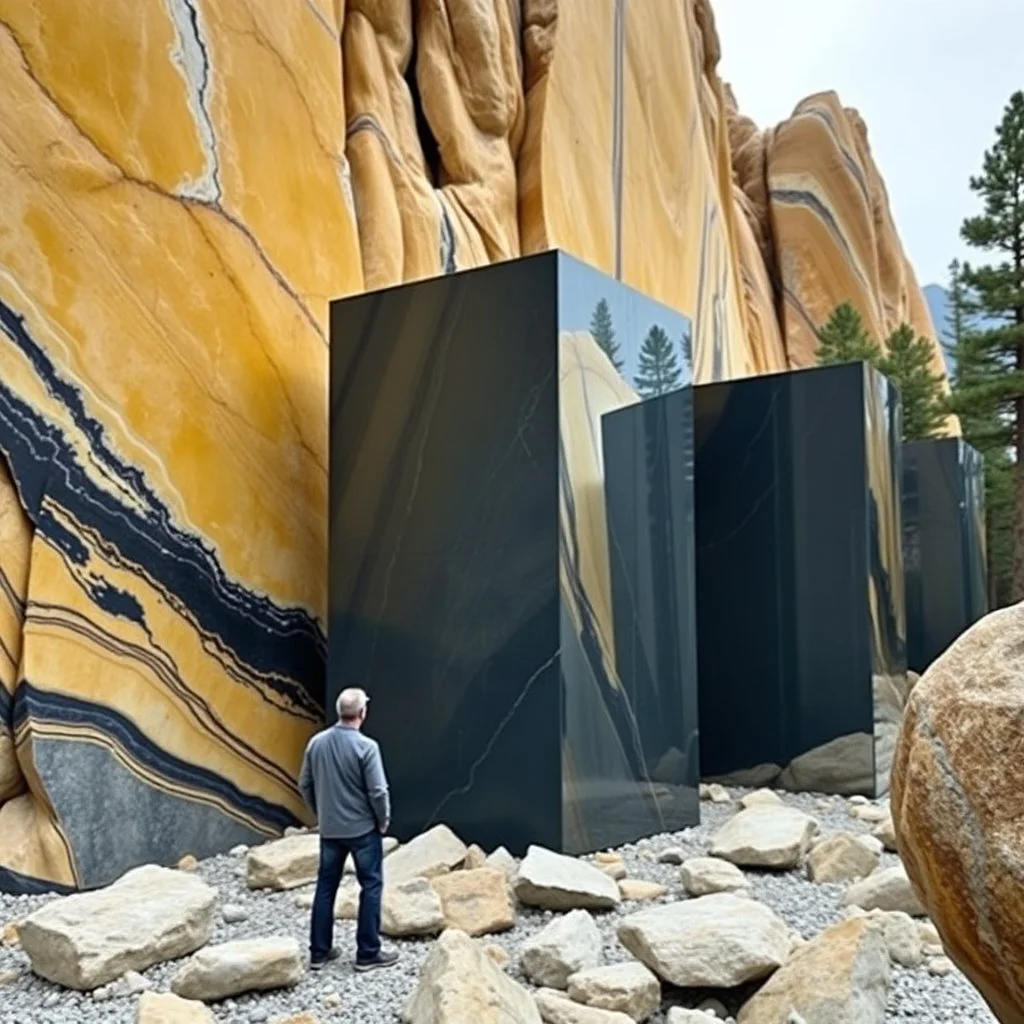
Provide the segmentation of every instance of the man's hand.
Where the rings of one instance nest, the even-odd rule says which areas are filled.
[[[385,822],[378,825],[378,829],[381,835],[386,835],[389,827],[389,822]]]

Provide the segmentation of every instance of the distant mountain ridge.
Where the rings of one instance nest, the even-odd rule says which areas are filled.
[[[948,319],[949,315],[949,301],[947,289],[938,284],[929,284],[922,289],[936,334],[944,346],[950,344],[952,340],[950,335]],[[947,373],[951,374],[955,367],[955,359],[944,347],[944,357],[947,369]],[[976,321],[976,326],[982,329],[995,326],[995,322],[987,318],[982,318]]]
[[[922,289],[929,311],[936,335],[943,344],[943,351],[947,374],[952,374],[955,368],[955,361],[953,357],[944,347],[951,341],[948,326],[949,303],[947,290],[939,284],[929,284]]]

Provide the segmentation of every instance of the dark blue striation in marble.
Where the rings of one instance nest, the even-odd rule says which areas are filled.
[[[37,541],[58,551],[83,594],[74,607],[46,603],[45,581],[38,581],[26,619],[50,622],[111,654],[111,662],[136,660],[196,714],[197,728],[232,746],[257,770],[289,787],[294,781],[257,738],[237,734],[237,723],[219,721],[151,631],[140,598],[101,577],[104,561],[133,575],[142,594],[151,588],[197,632],[205,649],[239,686],[255,688],[283,714],[315,722],[322,717],[327,641],[319,621],[307,610],[284,607],[230,578],[206,540],[182,529],[142,471],[120,457],[101,423],[90,414],[83,392],[59,370],[16,311],[0,302],[0,345],[14,347],[27,361],[68,425],[25,403],[7,382],[0,381],[0,448]],[[38,716],[65,728],[63,740],[32,738],[32,769],[45,792],[33,794],[55,808],[81,888],[105,884],[139,862],[163,861],[184,842],[182,853],[216,852],[239,842],[254,842],[294,821],[288,809],[247,794],[229,780],[165,753],[159,736],[145,735],[117,710],[117,671],[108,679],[89,684],[90,701],[49,689],[47,679],[21,680],[13,700],[0,689],[0,714],[16,728]],[[88,617],[89,606],[131,622],[142,630],[139,644],[107,632]],[[52,887],[14,871],[0,870],[0,890],[28,891]],[[122,749],[133,765],[91,748],[86,737],[90,731]],[[110,799],[89,801],[87,796],[105,793]],[[152,774],[132,775],[131,766]]]
[[[202,632],[233,652],[269,685],[313,717],[321,714],[326,640],[315,618],[302,609],[285,608],[229,579],[205,541],[178,528],[168,507],[151,488],[141,470],[124,461],[108,444],[103,425],[89,415],[77,387],[63,377],[42,347],[28,333],[23,319],[0,301],[0,335],[24,354],[39,378],[89,444],[95,472],[117,482],[110,491],[99,486],[83,468],[60,428],[21,400],[0,380],[0,452],[6,459],[27,515],[37,529],[73,563],[84,564],[89,554],[84,542],[54,515],[54,506],[69,511],[77,522],[110,542],[121,560],[156,586],[174,606],[187,608]],[[119,612],[140,622],[141,607],[121,600]],[[118,501],[111,491],[130,490],[135,505]]]
[[[980,453],[961,438],[941,438],[908,443],[903,446],[903,520],[907,605],[907,666],[920,674],[962,633],[988,611],[988,600],[984,492],[984,466]]]
[[[787,788],[872,794],[887,787],[887,768],[905,690],[905,640],[898,486],[900,409],[897,392],[886,379],[857,363],[695,387],[695,468],[701,774]]]
[[[696,721],[685,721],[686,696],[671,691],[692,684],[692,676],[623,677],[616,659],[617,637],[630,635],[620,617],[645,615],[652,604],[646,593],[633,603],[621,585],[613,606],[600,413],[638,402],[629,381],[639,376],[651,390],[686,384],[690,373],[679,347],[686,320],[560,253],[544,254],[331,303],[331,412],[329,701],[345,686],[363,685],[372,696],[367,731],[380,741],[392,787],[395,833],[404,838],[442,820],[469,841],[522,853],[529,842],[578,853],[697,821],[695,775],[658,785],[650,770],[672,745],[684,747]],[[654,371],[640,359],[643,341],[657,325],[669,340]],[[602,298],[611,327],[598,346],[588,329]],[[621,485],[644,476],[630,463],[636,451],[617,454]],[[655,719],[657,699],[680,724]]]

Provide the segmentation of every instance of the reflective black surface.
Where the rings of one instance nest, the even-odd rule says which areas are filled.
[[[908,443],[903,448],[903,536],[907,600],[907,635],[908,667],[921,673],[964,631],[988,611],[983,462],[979,453],[961,438],[946,438]]]
[[[887,778],[876,775],[876,745],[880,765],[885,763],[891,697],[901,704],[905,685],[905,641],[898,495],[899,405],[895,389],[874,371],[852,364],[701,386],[694,389],[696,446],[695,477],[701,774],[792,789],[873,794],[887,787]]]
[[[559,253],[546,254],[336,302],[331,308],[331,449],[329,687],[331,701],[344,686],[364,685],[372,699],[367,731],[380,741],[394,794],[394,833],[405,838],[440,820],[487,849],[501,843],[520,853],[530,841],[577,853],[697,821],[696,774],[683,772],[675,782],[657,783],[649,772],[696,723],[683,721],[671,736],[650,702],[687,707],[681,658],[674,676],[620,663],[616,647],[632,615],[642,636],[653,598],[614,592],[605,490],[601,416],[637,402],[636,379],[643,388],[677,387],[690,379],[680,343],[688,327],[685,319]],[[629,453],[622,453],[624,482],[629,477]]]

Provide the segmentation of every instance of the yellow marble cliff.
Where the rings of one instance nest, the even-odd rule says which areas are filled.
[[[0,889],[97,886],[144,860],[171,861],[271,835],[304,814],[293,781],[304,743],[323,715],[325,632],[327,300],[336,296],[560,246],[692,317],[695,377],[708,380],[806,365],[813,357],[813,330],[841,300],[853,300],[879,336],[904,317],[931,334],[922,298],[902,250],[860,120],[827,94],[803,102],[791,120],[763,134],[739,116],[716,72],[719,48],[707,0],[291,0],[109,0],[92,6],[55,0],[0,0],[0,615]]]

